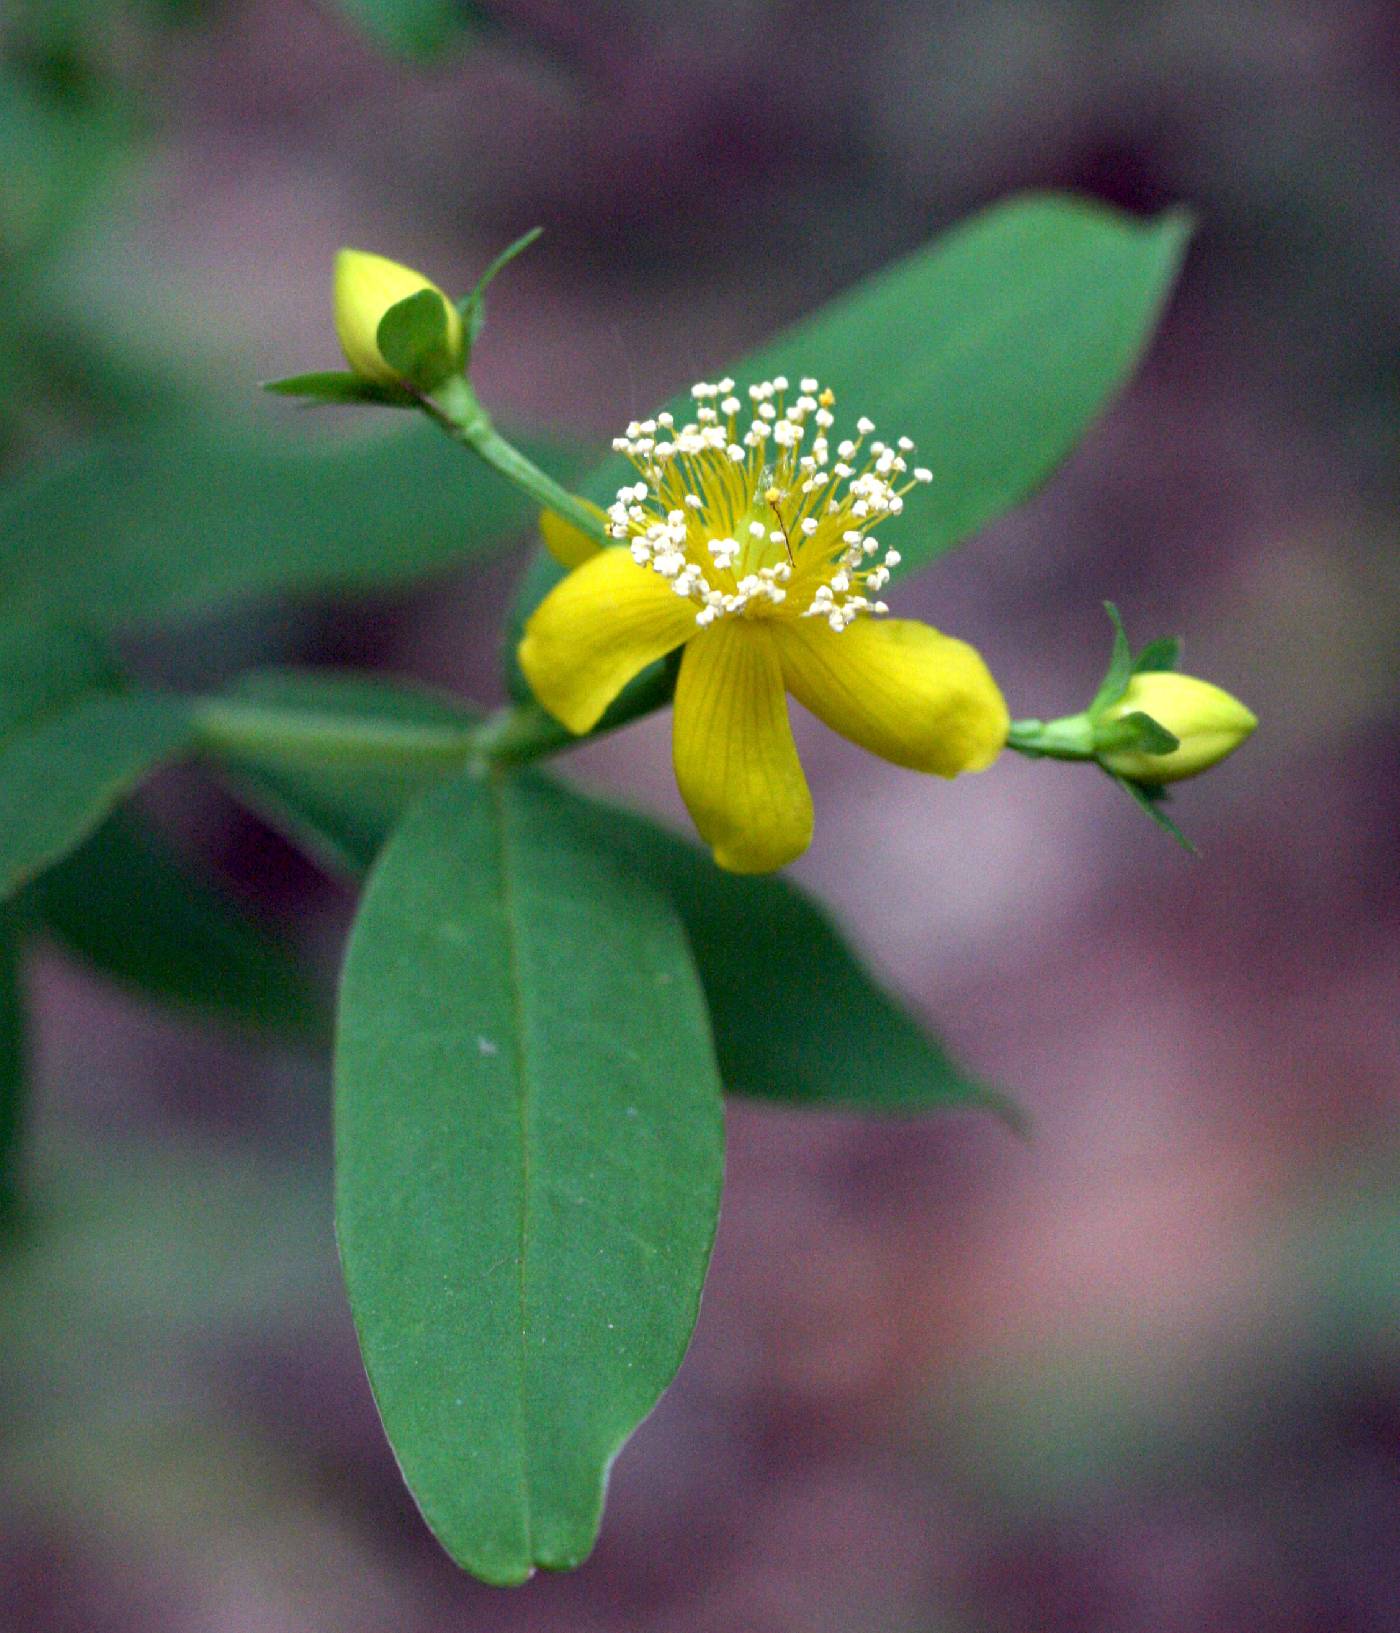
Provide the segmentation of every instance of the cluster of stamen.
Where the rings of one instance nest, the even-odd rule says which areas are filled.
[[[903,510],[904,496],[915,484],[932,480],[929,470],[908,468],[909,438],[892,445],[869,439],[875,424],[864,417],[857,422],[856,436],[831,446],[834,394],[805,377],[789,405],[789,380],[779,376],[748,387],[746,409],[731,378],[692,386],[696,419],[679,427],[670,413],[630,425],[612,446],[632,460],[640,480],[623,486],[607,514],[610,536],[629,543],[633,558],[670,582],[676,594],[697,603],[696,622],[704,627],[722,616],[766,616],[781,606],[789,616],[823,617],[834,631],[844,630],[857,616],[889,611],[878,597],[901,558],[897,550],[883,549],[873,535],[880,523]]]

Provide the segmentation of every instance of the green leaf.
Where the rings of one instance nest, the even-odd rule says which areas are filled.
[[[418,763],[391,770],[361,765],[351,770],[329,764],[324,771],[290,763],[275,753],[275,742],[262,750],[253,745],[220,754],[221,762],[240,795],[324,863],[353,877],[366,873],[394,825],[413,802],[444,774]],[[345,672],[277,670],[246,674],[229,695],[296,718],[387,728],[397,725],[457,734],[477,724],[479,717],[455,699],[420,686]]]
[[[724,1086],[731,1093],[809,1106],[904,1114],[956,1106],[992,1109],[1018,1125],[1021,1117],[1004,1094],[966,1075],[902,1004],[882,988],[854,953],[823,907],[781,876],[745,876],[719,871],[705,851],[632,812],[573,795],[602,845],[621,858],[629,874],[664,892],[683,922],[704,984]]]
[[[1109,665],[1097,691],[1086,712],[1091,716],[1108,707],[1122,696],[1133,673],[1133,661],[1131,649],[1119,611],[1114,603],[1105,600],[1104,607],[1113,626],[1113,643]]]
[[[745,382],[779,373],[817,376],[837,393],[838,430],[845,416],[871,415],[882,433],[911,436],[918,445],[916,460],[933,472],[932,486],[910,495],[900,524],[887,530],[909,568],[927,564],[1035,492],[1072,450],[1131,373],[1159,317],[1189,236],[1189,223],[1178,212],[1147,222],[1081,199],[1032,195],[1001,202],[856,287],[760,350],[722,370]],[[512,618],[509,660],[524,617],[564,574],[552,561],[532,566]],[[581,488],[586,497],[607,504],[633,468],[618,456],[605,463]],[[694,411],[685,394],[668,405],[681,419]]]
[[[258,594],[342,592],[406,582],[494,551],[532,515],[529,500],[426,423],[394,436],[289,446],[281,431],[253,435],[191,425],[171,426],[132,440],[91,445],[12,484],[0,498],[0,628],[24,629],[36,614],[105,631],[205,611]]]
[[[184,751],[192,730],[187,706],[172,698],[147,693],[86,696],[34,727],[10,738],[0,749],[0,901],[80,844],[114,805],[160,763]]]
[[[334,0],[339,10],[381,49],[414,62],[433,62],[452,48],[466,43],[488,20],[483,12],[467,0]]]
[[[154,828],[127,813],[116,812],[80,847],[37,880],[31,889],[39,920],[67,951],[136,993],[244,1026],[279,1029],[310,1039],[329,1038],[329,1015],[296,960],[229,898],[192,869]]]
[[[700,991],[682,930],[664,900],[614,866],[577,821],[572,801],[540,779],[465,776],[429,794],[398,831],[372,874],[346,955],[336,1076],[337,1230],[349,1293],[371,1383],[400,1466],[428,1524],[455,1560],[490,1583],[521,1583],[537,1565],[568,1569],[586,1557],[596,1536],[609,1464],[676,1371],[694,1323],[717,1215],[722,1167],[721,1100]]]
[[[26,1052],[24,995],[21,984],[22,937],[13,910],[0,906],[0,1216],[8,1210],[14,1195],[14,1166],[20,1140],[26,1077]]]
[[[406,407],[417,407],[416,400],[410,393],[383,386],[349,371],[325,371],[307,373],[265,382],[262,389],[272,394],[304,398],[326,403],[370,403]]]
[[[427,392],[435,388],[457,366],[448,341],[448,312],[444,297],[435,290],[422,289],[389,307],[380,320],[375,336],[378,349],[386,362],[400,377]]]
[[[34,720],[58,712],[87,691],[112,685],[116,675],[102,647],[92,638],[66,626],[39,627],[26,623],[24,627],[8,628],[0,625],[0,743]]]
[[[474,346],[485,321],[485,294],[490,285],[504,268],[533,244],[543,233],[542,227],[535,227],[519,237],[492,261],[471,292],[457,304],[466,329],[469,348]]]
[[[704,850],[631,812],[570,792],[560,792],[577,820],[635,876],[665,894],[685,926],[706,992],[722,1079],[728,1092],[796,1104],[898,1114],[961,1106],[993,1110],[1019,1128],[1024,1118],[1004,1093],[963,1073],[926,1029],[873,978],[820,905],[784,877],[743,877],[719,871]],[[405,792],[339,781],[334,793],[301,771],[282,771],[270,800],[264,779],[253,786],[263,809],[296,840],[351,873],[367,870],[410,797]]]
[[[1166,637],[1148,643],[1137,656],[1132,665],[1132,673],[1163,672],[1174,671],[1178,666],[1180,655],[1180,640],[1174,637]]]

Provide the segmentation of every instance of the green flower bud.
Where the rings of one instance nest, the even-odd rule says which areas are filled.
[[[459,363],[464,351],[462,320],[455,306],[440,289],[415,270],[375,254],[347,248],[337,254],[334,277],[334,311],[336,330],[345,356],[352,369],[363,378],[390,387],[402,384],[402,378],[381,354],[377,339],[380,322],[391,307],[425,289],[440,296],[446,313],[448,348]]]
[[[1145,714],[1179,739],[1179,748],[1167,754],[1153,754],[1127,749],[1103,751],[1098,758],[1107,770],[1136,782],[1154,786],[1194,776],[1217,764],[1243,743],[1258,725],[1254,714],[1230,694],[1206,681],[1169,671],[1147,671],[1133,675],[1121,696],[1095,719],[1096,735],[1135,712]]]

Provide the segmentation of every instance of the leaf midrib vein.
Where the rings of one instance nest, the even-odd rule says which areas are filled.
[[[531,1496],[528,1467],[528,1367],[526,1257],[530,1229],[531,1163],[531,1125],[523,985],[519,953],[515,907],[516,889],[508,836],[502,773],[494,772],[487,777],[497,842],[497,867],[507,960],[507,976],[511,1000],[521,1136],[521,1195],[518,1270],[520,1397],[520,1483],[527,1553],[533,1561],[534,1549]]]

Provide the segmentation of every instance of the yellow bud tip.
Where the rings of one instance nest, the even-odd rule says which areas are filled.
[[[818,402],[821,407],[829,409],[835,404],[836,399],[834,391],[829,387],[822,390],[818,398]]]
[[[777,486],[770,486],[765,492],[764,497],[766,502],[770,505],[777,505],[781,500],[783,496],[782,492]]]
[[[1236,698],[1215,685],[1193,677],[1170,672],[1148,672],[1133,676],[1123,696],[1100,716],[1101,723],[1111,723],[1135,712],[1144,712],[1179,739],[1179,747],[1170,754],[1156,755],[1126,750],[1102,755],[1105,768],[1130,780],[1150,784],[1168,783],[1197,775],[1222,761],[1250,736],[1258,724],[1256,716]]]
[[[539,528],[544,542],[552,557],[562,566],[571,570],[598,553],[602,547],[596,538],[552,511],[546,509],[540,513]],[[607,514],[593,502],[579,498],[580,505],[596,516],[601,527],[607,526]]]
[[[390,307],[427,288],[442,298],[447,316],[449,347],[455,358],[462,355],[463,335],[460,314],[441,289],[414,269],[372,253],[344,247],[336,256],[333,289],[335,327],[344,355],[352,370],[363,378],[388,387],[400,384],[400,379],[380,353],[377,341],[378,325]]]

